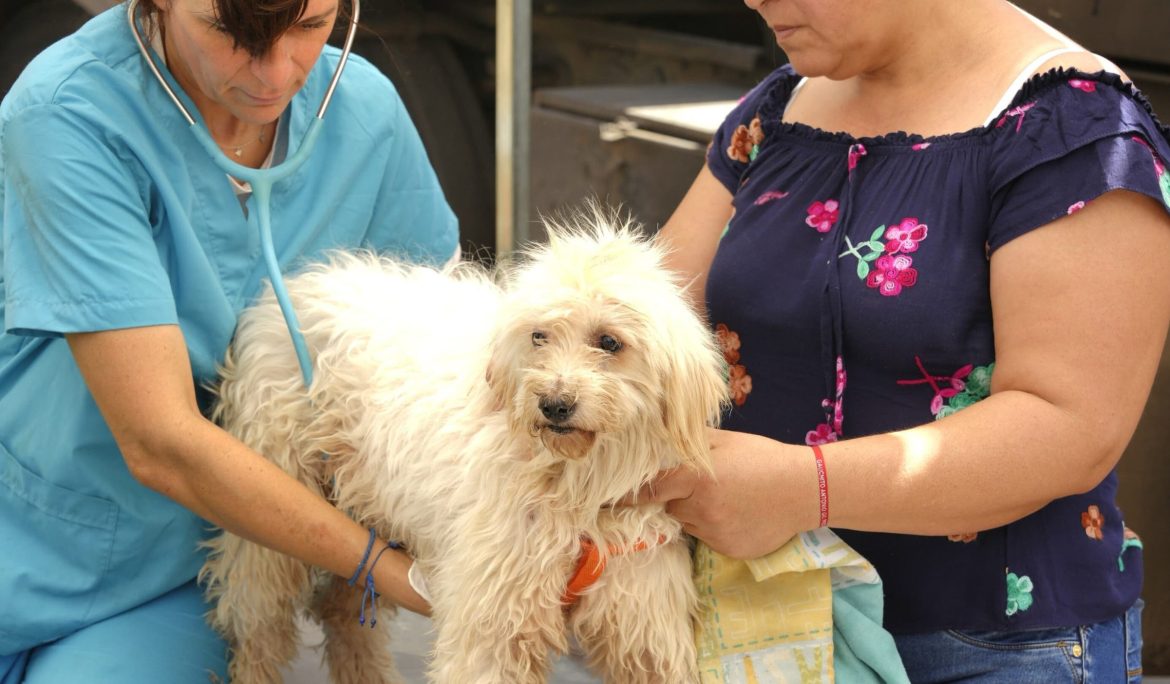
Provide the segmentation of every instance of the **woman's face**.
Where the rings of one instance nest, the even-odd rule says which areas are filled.
[[[907,8],[913,4],[907,0],[793,0],[745,0],[746,5],[757,12],[774,32],[777,43],[785,53],[797,72],[806,76],[825,76],[835,79],[843,79],[883,66],[900,38],[913,30],[905,20]]]
[[[243,49],[235,49],[232,37],[223,31],[215,16],[213,0],[169,0],[163,14],[168,66],[180,84],[197,105],[205,118],[227,114],[242,122],[265,125],[278,118],[294,95],[303,85],[331,32],[337,16],[338,0],[308,0],[304,14],[274,44],[267,54],[255,58]]]

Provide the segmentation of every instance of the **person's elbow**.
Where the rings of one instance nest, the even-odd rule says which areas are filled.
[[[141,485],[172,498],[183,481],[183,474],[188,468],[186,463],[189,445],[194,443],[198,430],[191,418],[177,419],[174,425],[164,428],[133,430],[123,430],[116,434],[116,441],[130,475]]]
[[[1081,464],[1074,476],[1074,491],[1070,494],[1085,494],[1097,487],[1106,479],[1118,464],[1128,445],[1133,433],[1133,429],[1124,429],[1116,425],[1106,426],[1099,423],[1095,428],[1085,431],[1084,452],[1081,458]]]

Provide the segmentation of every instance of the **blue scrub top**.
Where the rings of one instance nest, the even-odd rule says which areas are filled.
[[[27,649],[149,600],[194,578],[204,559],[198,545],[210,525],[168,499],[135,482],[75,365],[62,334],[178,323],[187,342],[196,388],[212,379],[233,334],[238,313],[258,294],[265,272],[255,220],[246,218],[225,174],[210,159],[140,56],[120,7],[113,8],[34,59],[0,106],[0,204],[3,208],[0,283],[0,611],[0,655]],[[391,83],[364,59],[352,57],[339,84],[312,157],[296,174],[275,186],[271,203],[275,251],[285,273],[330,248],[366,246],[429,262],[443,262],[457,250],[458,230],[416,131]],[[340,52],[328,46],[286,113],[291,151],[296,149],[336,66]]]

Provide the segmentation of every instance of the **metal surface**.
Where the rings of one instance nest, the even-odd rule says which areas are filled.
[[[531,35],[531,0],[498,0],[496,28],[496,248],[498,256],[513,251],[516,246],[530,239],[528,205],[530,171],[528,158],[530,145]]]

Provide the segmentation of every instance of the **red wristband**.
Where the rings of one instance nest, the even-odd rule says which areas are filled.
[[[810,445],[815,457],[817,472],[819,495],[819,527],[828,527],[829,517],[828,488],[826,470],[822,451],[818,445]]]

